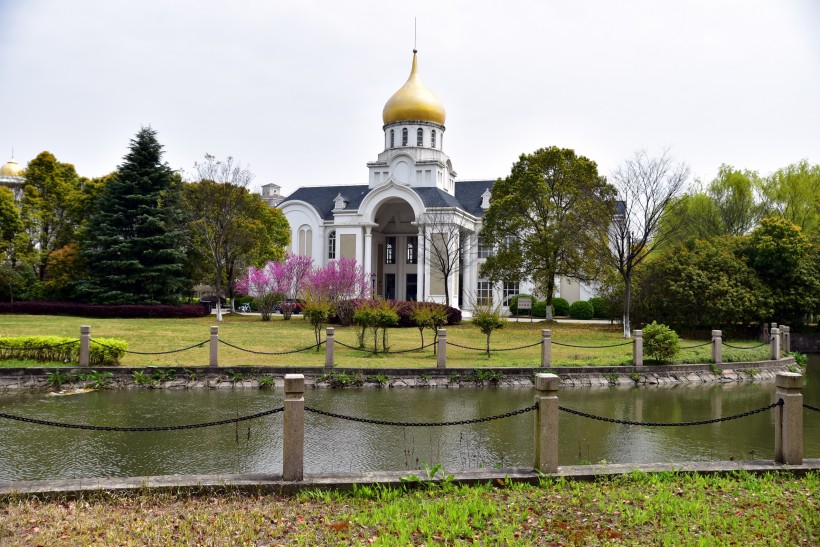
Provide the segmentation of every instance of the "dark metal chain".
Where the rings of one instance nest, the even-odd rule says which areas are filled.
[[[529,407],[494,416],[456,421],[442,422],[395,422],[354,417],[332,413],[305,406],[306,411],[330,417],[363,423],[392,426],[421,427],[427,427],[450,426],[482,423],[514,416],[527,413],[536,410],[539,405],[536,403]]]
[[[517,347],[505,348],[490,348],[490,352],[512,351],[529,348],[542,345],[542,342],[539,342],[527,345]],[[488,348],[480,348],[464,346],[449,341],[445,342],[449,345],[460,348],[465,349],[477,351],[486,352]]]
[[[487,352],[487,348],[480,348],[461,345],[455,343],[448,340],[445,344],[463,349],[472,350],[476,351]],[[490,349],[490,351],[496,351],[491,349]]]
[[[680,347],[681,350],[698,348],[710,345],[713,343],[711,341],[701,344],[688,346],[684,346]]]
[[[730,348],[734,349],[743,350],[747,350],[756,349],[764,346],[768,346],[770,342],[765,342],[755,346],[745,347],[739,346],[735,346],[725,342],[722,342],[722,344]]]
[[[631,345],[635,342],[632,341],[625,342],[616,344],[596,346],[585,346],[568,344],[556,342],[550,342],[555,345],[575,348],[588,349],[608,348],[615,347]]]
[[[820,408],[815,407],[805,403],[804,402],[803,407],[816,412],[820,412]]]
[[[560,406],[559,410],[572,414],[601,421],[626,425],[658,427],[689,426],[703,425],[727,421],[750,416],[779,406],[783,406],[784,401],[780,398],[778,402],[757,409],[734,415],[715,419],[686,422],[679,422],[675,423],[665,422],[642,422],[609,418],[598,416]]]
[[[147,355],[161,355],[177,353],[199,347],[209,342],[208,340],[183,348],[175,350],[156,352],[145,352],[125,350],[91,339],[91,342],[106,348],[121,351],[128,354]]]
[[[257,351],[244,348],[231,344],[219,338],[219,342],[235,349],[246,352],[259,355],[284,355],[297,353],[306,351],[320,347],[325,341],[320,342],[311,346],[305,348],[293,350],[278,352],[271,352]]]
[[[134,427],[114,426],[99,426],[84,424],[73,424],[43,420],[19,416],[0,413],[0,418],[2,418],[40,425],[59,427],[73,429],[100,431],[137,432],[167,431],[195,429],[229,424],[258,418],[284,411],[284,407],[273,409],[246,416],[222,420],[202,423],[171,426]]]
[[[334,340],[334,344],[337,344],[346,348],[358,351],[374,354],[398,354],[414,352],[426,349],[434,345],[434,343],[432,343],[416,348],[404,350],[386,351],[375,351],[368,348],[359,347],[355,347],[347,344],[340,341]]]
[[[423,350],[428,348],[436,344],[432,342],[430,343],[413,349],[399,350],[382,352],[382,353],[393,354],[398,354],[414,352]]]

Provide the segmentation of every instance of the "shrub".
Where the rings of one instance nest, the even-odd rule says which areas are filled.
[[[540,317],[546,317],[546,301],[535,301],[533,304],[533,311],[532,309],[533,316]]]
[[[391,301],[399,318],[397,326],[401,328],[414,327],[418,327],[412,316],[413,311],[416,307],[421,305],[445,311],[446,316],[446,325],[456,325],[461,323],[462,319],[461,311],[455,308],[436,303],[428,302],[404,301]],[[337,302],[334,314],[330,321],[344,325],[354,324],[353,318],[356,310],[364,303],[371,301],[366,299],[356,299]],[[347,313],[349,316],[350,323],[345,323]]]
[[[490,338],[493,331],[503,328],[506,322],[501,318],[500,306],[484,305],[475,304],[472,322],[480,329],[482,333],[486,335],[486,345],[487,357],[490,358]]]
[[[552,300],[553,314],[555,316],[565,316],[569,314],[569,310],[570,306],[567,300],[559,297],[557,297]]]
[[[594,318],[594,309],[592,304],[587,301],[582,301],[578,300],[572,304],[569,309],[569,314],[571,318],[586,320]]]
[[[28,314],[37,315],[61,315],[100,318],[189,318],[206,316],[211,312],[202,305],[100,305],[84,304],[68,302],[20,301],[12,303],[6,302],[0,303],[0,313]]]
[[[592,305],[594,309],[594,313],[593,317],[600,319],[606,319],[610,318],[610,304],[608,300],[604,298],[600,297],[595,297],[588,300],[588,302]]]
[[[680,350],[680,341],[678,335],[670,328],[663,324],[659,324],[654,321],[650,324],[645,326],[643,330],[644,347],[644,351],[647,356],[659,362],[668,362],[675,358]]]
[[[22,360],[29,359],[41,362],[78,363],[79,357],[80,341],[76,338],[49,336],[23,336],[21,337],[6,337],[0,338],[0,359],[17,359]],[[127,349],[127,343],[123,340],[108,338],[95,338],[89,348],[89,366],[116,366]]]

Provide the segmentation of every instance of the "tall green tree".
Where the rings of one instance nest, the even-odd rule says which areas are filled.
[[[762,219],[758,227],[746,238],[744,253],[750,266],[754,269],[758,276],[772,291],[773,314],[772,318],[783,324],[796,325],[803,324],[811,315],[820,313],[820,248],[806,237],[800,227],[783,218],[770,217]]]
[[[624,287],[623,314],[623,336],[628,339],[631,335],[630,314],[633,271],[652,253],[670,242],[677,227],[669,224],[666,232],[660,230],[662,220],[675,206],[676,200],[689,176],[689,169],[684,164],[675,164],[667,152],[653,158],[644,151],[639,151],[615,171],[613,178],[620,200],[614,215],[598,226],[598,247],[607,263],[621,275]]]
[[[820,165],[810,165],[806,159],[778,170],[770,176],[760,181],[760,189],[766,216],[779,216],[800,227],[806,235],[810,235],[820,230]]]
[[[34,265],[39,282],[46,280],[48,255],[53,251],[73,241],[77,227],[85,212],[76,205],[81,193],[80,179],[73,165],[59,162],[52,153],[44,151],[30,161],[24,173],[24,180],[21,216],[29,236],[32,247],[38,257]]]
[[[2,291],[8,298],[10,302],[14,302],[16,290],[20,280],[20,271],[26,264],[26,254],[30,248],[24,224],[21,219],[20,210],[11,189],[0,185],[0,281],[3,287]]]
[[[180,201],[181,181],[162,160],[162,147],[156,137],[156,131],[149,127],[142,128],[132,140],[129,149],[115,175],[105,186],[90,219],[82,253],[90,268],[89,280],[84,289],[94,302],[118,304],[137,303],[148,304],[176,302],[185,284],[182,274],[185,258],[182,247],[186,239]]]
[[[579,280],[591,280],[598,272],[597,237],[609,225],[614,209],[616,191],[598,172],[595,162],[568,149],[553,147],[540,149],[531,154],[522,154],[506,178],[498,180],[493,188],[489,207],[484,215],[481,235],[498,249],[482,266],[480,274],[494,281],[531,280],[547,301],[547,318],[551,319],[551,307],[556,277],[562,275]]]
[[[289,227],[281,211],[272,209],[256,195],[249,192],[247,187],[254,177],[249,171],[234,163],[230,156],[226,161],[219,161],[207,154],[204,163],[195,164],[197,180],[185,186],[184,201],[189,221],[190,245],[204,262],[200,270],[219,296],[226,292],[233,299],[237,282],[248,266],[260,266],[269,260],[282,259],[289,241]],[[217,320],[222,321],[220,308]]]

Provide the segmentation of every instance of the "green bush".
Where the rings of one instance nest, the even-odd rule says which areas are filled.
[[[588,300],[589,303],[593,306],[594,310],[594,318],[603,319],[609,319],[611,311],[610,308],[610,304],[608,300],[604,298],[600,297],[595,297]]]
[[[80,343],[79,339],[75,338],[51,336],[24,336],[20,337],[0,337],[0,359],[5,360],[34,360],[39,362],[78,363]],[[89,366],[116,366],[127,349],[127,343],[123,340],[108,338],[94,338],[89,349]]]
[[[565,316],[569,315],[569,310],[570,306],[567,300],[559,297],[554,298],[552,303],[553,311],[553,316]]]
[[[569,314],[571,318],[586,320],[594,318],[594,308],[592,304],[587,301],[582,301],[578,300],[572,304],[569,309]]]
[[[680,341],[678,335],[670,328],[663,324],[659,324],[654,321],[650,324],[645,326],[643,330],[644,348],[644,353],[650,358],[660,362],[670,362],[676,357],[680,350]]]
[[[533,304],[533,311],[532,309],[533,316],[540,317],[546,317],[546,301],[535,301]]]

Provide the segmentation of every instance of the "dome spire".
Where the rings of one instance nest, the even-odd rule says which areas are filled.
[[[406,82],[387,102],[383,110],[383,123],[387,124],[400,121],[425,121],[444,125],[446,115],[444,107],[440,99],[422,82],[418,72],[417,50],[414,49],[410,76]]]

